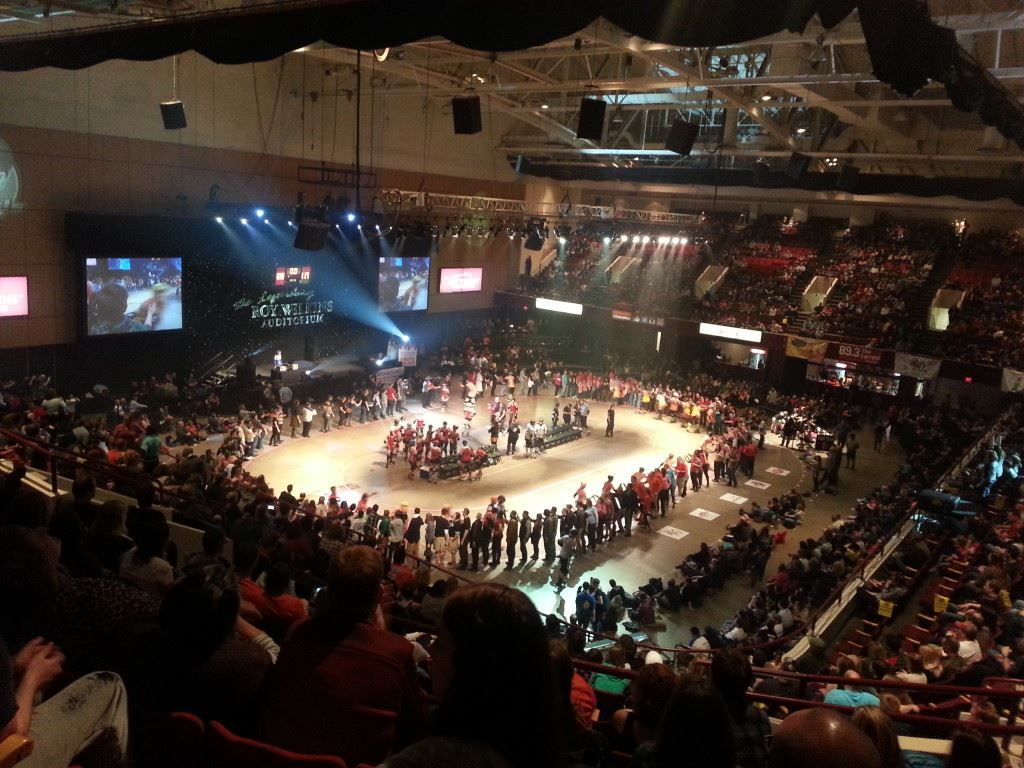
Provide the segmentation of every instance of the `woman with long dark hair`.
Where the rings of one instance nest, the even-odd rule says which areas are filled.
[[[386,768],[412,768],[445,765],[473,768],[477,766],[517,768],[562,768],[565,752],[564,720],[558,706],[559,699],[549,654],[549,645],[537,610],[523,592],[499,584],[481,584],[455,591],[445,605],[438,639],[432,648],[431,673],[434,693],[441,701],[428,730],[430,736],[386,760]]]
[[[652,759],[640,763],[653,768],[675,768],[684,764],[688,768],[735,768],[737,761],[733,731],[726,703],[705,679],[689,677],[681,679],[662,717]]]

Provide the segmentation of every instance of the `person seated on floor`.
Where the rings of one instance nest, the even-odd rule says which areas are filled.
[[[658,605],[664,610],[675,611],[679,609],[683,604],[681,588],[675,579],[669,579],[667,587],[657,598]]]
[[[656,617],[655,601],[653,597],[646,593],[640,593],[640,602],[636,609],[629,611],[629,615],[631,620],[641,625],[650,625],[655,623]]]
[[[313,617],[297,624],[283,643],[279,659],[269,677],[260,718],[263,738],[272,744],[298,752],[338,755],[350,765],[380,763],[391,751],[409,742],[422,724],[423,707],[412,643],[385,630],[379,606],[385,565],[380,554],[368,546],[354,545],[341,550],[331,561],[322,609]]]

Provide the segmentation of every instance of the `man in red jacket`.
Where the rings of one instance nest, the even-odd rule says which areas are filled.
[[[381,763],[387,755],[412,740],[423,719],[423,698],[417,680],[412,644],[402,637],[386,631],[379,608],[384,565],[379,552],[363,545],[346,547],[330,562],[326,606],[313,618],[296,625],[282,646],[280,656],[269,678],[262,715],[263,738],[280,747],[302,753],[338,755],[350,765]]]

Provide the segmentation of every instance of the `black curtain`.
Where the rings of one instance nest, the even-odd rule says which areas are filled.
[[[438,35],[472,49],[495,52],[526,49],[571,35],[602,17],[647,40],[684,46],[716,46],[754,39],[786,29],[799,32],[815,14],[830,27],[852,12],[853,0],[571,0],[337,0],[331,3],[296,2],[152,21],[21,37],[0,43],[0,71],[20,71],[49,66],[75,70],[113,59],[150,61],[193,50],[220,65],[272,60],[298,48],[322,41],[341,47],[365,50],[399,45]]]

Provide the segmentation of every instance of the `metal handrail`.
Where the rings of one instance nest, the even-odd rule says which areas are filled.
[[[183,501],[188,500],[176,492],[164,488],[160,480],[149,475],[136,476],[125,472],[115,465],[96,461],[64,449],[49,446],[8,429],[0,429],[0,435],[3,439],[42,454],[47,458],[47,470],[50,475],[51,489],[54,495],[60,494],[58,482],[58,464],[62,461],[78,467],[85,467],[94,472],[97,476],[104,475],[137,487],[144,485],[148,481],[161,496],[176,498]]]

